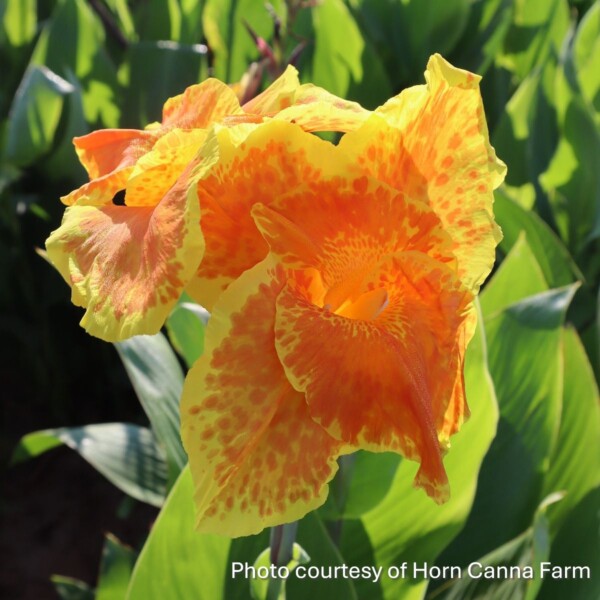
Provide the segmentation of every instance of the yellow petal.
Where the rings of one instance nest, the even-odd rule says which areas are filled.
[[[431,58],[426,75],[427,85],[408,89],[382,106],[359,129],[344,136],[340,145],[356,162],[364,172],[399,189],[412,198],[428,203],[438,215],[454,242],[454,253],[458,261],[458,272],[463,282],[475,293],[490,271],[494,262],[496,246],[502,235],[494,221],[492,210],[493,197],[492,190],[500,184],[504,176],[505,166],[496,157],[490,145],[478,84],[479,78],[471,73],[454,68],[437,54]]]
[[[323,503],[327,495],[327,483],[338,469],[335,461],[341,446],[309,417],[304,397],[293,390],[287,381],[275,351],[274,336],[275,299],[283,284],[282,273],[265,261],[244,274],[229,287],[216,304],[206,331],[205,353],[194,366],[186,379],[182,399],[182,438],[188,454],[196,491],[197,525],[200,531],[235,536],[257,533],[265,527],[296,520]]]

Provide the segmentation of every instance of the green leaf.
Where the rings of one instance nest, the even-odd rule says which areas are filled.
[[[485,317],[489,316],[528,296],[548,290],[548,286],[540,267],[527,241],[526,232],[522,231],[517,240],[491,280],[486,286],[480,297],[482,311]]]
[[[0,9],[1,17],[0,44],[6,40],[11,47],[20,47],[29,43],[35,37],[37,21],[37,5],[36,0],[4,0],[3,5]]]
[[[592,490],[600,484],[600,398],[593,372],[585,351],[575,330],[568,327],[564,332],[563,343],[564,377],[562,409],[559,434],[555,450],[550,459],[550,467],[544,482],[544,494],[563,490],[568,493],[561,502],[551,508],[549,514],[554,532],[565,519],[570,511]]]
[[[503,53],[497,58],[497,62],[514,73],[522,80],[537,67],[545,63],[548,57],[558,55],[564,38],[569,28],[569,6],[567,0],[516,0],[514,18],[513,23],[506,36]]]
[[[44,65],[66,79],[73,75],[80,81],[84,91],[83,98],[86,120],[90,123],[99,123],[106,127],[115,127],[118,121],[119,111],[116,96],[118,85],[115,69],[106,51],[104,29],[99,19],[84,0],[58,0],[50,18],[43,27],[31,57],[31,65]]]
[[[513,600],[532,600],[536,597],[542,582],[540,564],[547,561],[550,553],[548,521],[545,513],[548,505],[560,500],[560,496],[549,497],[538,509],[532,525],[522,534],[474,562],[469,569],[465,569],[450,590],[448,594],[444,596],[445,600],[464,600],[506,598]],[[520,576],[511,576],[511,567],[517,567]],[[483,576],[486,572],[499,575],[491,578]],[[503,575],[509,573],[508,577]]]
[[[166,40],[177,41],[180,39],[182,23],[182,15],[178,0],[147,0],[142,3],[138,3],[134,18],[136,24],[136,28],[142,40]]]
[[[202,16],[202,21],[205,35],[209,46],[214,54],[214,75],[223,81],[233,83],[240,80],[251,62],[260,59],[260,54],[255,44],[244,25],[244,19],[257,35],[267,40],[271,39],[273,32],[273,21],[263,3],[252,0],[206,0]],[[283,14],[283,2],[277,1],[271,3],[278,15]]]
[[[559,570],[557,578],[546,577],[541,588],[539,598],[545,600],[563,600],[567,598],[588,599],[600,597],[600,554],[598,550],[600,542],[600,486],[588,493],[570,512],[561,527],[552,545],[550,557],[550,563]],[[577,567],[577,571],[572,570]]]
[[[163,103],[169,98],[183,92],[186,87],[197,83],[206,77],[207,70],[206,57],[207,47],[199,44],[186,46],[172,41],[163,41],[155,42],[143,41],[129,45],[120,76],[127,90],[123,104],[123,122],[131,126],[140,127],[161,119]]]
[[[305,570],[311,566],[341,566],[348,563],[346,556],[342,557],[338,549],[333,543],[317,513],[308,513],[299,523],[297,541],[310,557],[310,563],[296,568],[292,573],[286,585],[287,600],[303,600],[307,598],[343,598],[347,600],[355,600],[357,596],[355,589],[355,581],[349,578],[327,579],[323,578],[311,579]]]
[[[192,303],[183,303],[177,305],[168,318],[166,324],[167,331],[171,342],[176,350],[184,359],[189,368],[203,353],[204,343],[204,330],[210,314],[200,306]]]
[[[225,600],[223,595],[224,581],[230,578],[231,566],[228,559],[231,544],[231,540],[225,537],[213,535],[201,535],[195,532],[194,525],[193,485],[189,469],[185,467],[171,492],[153,527],[134,569],[126,598],[130,600],[146,600],[150,598],[162,598],[170,600],[186,600],[190,598],[197,600]],[[243,580],[245,590],[247,595],[248,582]]]
[[[361,450],[348,457],[342,457],[350,460],[350,466],[347,471],[341,467],[330,486],[330,493],[326,502],[319,510],[320,515],[325,519],[355,519],[376,506],[388,493],[392,485],[401,457],[396,454],[387,452],[377,454]],[[344,486],[340,494],[336,494],[336,488],[340,485]]]
[[[257,578],[250,579],[250,590],[253,600],[272,600],[268,597],[269,583],[269,579]],[[298,543],[294,542],[292,549],[292,558],[285,566],[291,574],[297,566],[309,563],[311,558]],[[264,568],[269,569],[272,563],[270,562],[271,548],[266,548],[257,558],[253,565],[255,569]],[[282,580],[277,599],[273,598],[273,600],[286,600],[286,581]]]
[[[578,27],[573,46],[573,58],[581,93],[590,106],[592,114],[595,114],[596,121],[600,124],[600,2],[595,1],[584,16]]]
[[[341,0],[331,0],[312,9],[312,33],[314,37],[314,48],[312,53],[307,53],[306,59],[311,61],[309,66],[303,74],[303,79],[325,88],[332,93],[342,97],[346,96],[353,82],[360,81],[363,77],[363,67],[361,57],[365,48],[365,42],[357,25],[350,12]]]
[[[130,548],[124,545],[111,534],[107,534],[105,540],[101,561],[99,578],[97,583],[95,600],[115,600],[125,598],[129,582],[135,561],[136,553]]]
[[[483,75],[499,53],[512,20],[514,9],[514,0],[474,0],[471,4],[469,19],[464,32],[460,37],[457,48],[454,53],[456,57],[453,62],[470,71]]]
[[[183,448],[180,437],[179,402],[183,384],[183,373],[175,355],[164,336],[160,333],[153,336],[137,336],[115,344],[139,400],[150,421],[152,428],[160,442],[164,445],[172,471],[177,474],[187,462],[187,456]]]
[[[52,575],[51,580],[58,595],[61,600],[94,600],[95,597],[93,589],[89,585],[82,581],[73,578],[56,575]]]
[[[501,251],[508,253],[518,239],[521,232],[525,231],[527,238],[527,242],[539,265],[548,284],[552,288],[564,286],[576,280],[582,280],[583,276],[559,238],[552,231],[535,213],[526,211],[513,200],[502,190],[496,190],[495,195],[494,213],[497,221],[502,229],[504,237],[500,244]]]
[[[485,323],[489,346],[489,365],[498,398],[500,417],[497,434],[484,461],[479,478],[477,495],[466,526],[443,556],[444,564],[465,565],[521,533],[530,524],[541,497],[545,472],[556,444],[562,399],[562,358],[561,354],[562,326],[566,312],[577,285],[531,296],[488,318]]]
[[[359,597],[371,599],[386,598],[421,598],[428,582],[421,580],[416,581],[410,577],[391,579],[385,574],[388,566],[400,566],[403,562],[432,563],[440,553],[462,528],[471,508],[477,484],[477,476],[484,456],[495,434],[497,417],[497,411],[494,392],[487,368],[485,335],[481,322],[467,350],[465,372],[466,386],[471,415],[458,434],[452,438],[452,447],[444,460],[451,487],[451,498],[445,505],[438,506],[420,490],[415,489],[412,484],[417,467],[412,461],[402,461],[390,490],[381,503],[357,521],[345,521],[343,525],[341,550],[346,564],[383,566],[384,574],[378,584],[358,579],[354,584]],[[307,551],[312,555],[310,546],[303,544]]]
[[[30,165],[50,150],[53,145],[67,96],[74,93],[75,89],[71,84],[45,67],[31,67],[26,72],[13,100],[9,115],[6,137],[5,159],[19,166]]]
[[[71,428],[55,428],[31,433],[23,437],[14,452],[12,462],[18,463],[38,455],[51,449],[62,443],[79,453],[82,457],[119,489],[136,499],[160,507],[164,500],[167,471],[164,457],[152,432],[145,428],[125,423],[108,423]]]

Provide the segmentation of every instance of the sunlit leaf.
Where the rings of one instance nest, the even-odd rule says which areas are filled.
[[[523,231],[491,280],[486,286],[480,297],[481,306],[484,316],[489,316],[528,296],[548,290],[548,286],[541,269],[527,241],[526,232]]]
[[[77,579],[57,575],[53,575],[51,579],[58,597],[62,600],[94,600],[95,596],[94,591],[89,585],[84,582]]]
[[[576,286],[570,286],[528,297],[498,313],[492,314],[485,322],[489,353],[488,360],[498,399],[500,418],[497,434],[484,461],[479,478],[477,494],[471,513],[464,529],[444,554],[443,560],[445,564],[465,565],[515,537],[528,527],[541,500],[546,469],[557,442],[557,425],[562,405],[562,325]]]
[[[26,165],[30,164],[49,151],[53,144],[65,103],[66,97],[75,92],[75,88],[67,81],[63,79],[45,67],[31,67],[26,73],[14,97],[10,111],[6,137],[6,158],[11,162],[17,165]]]
[[[152,432],[145,428],[135,425],[123,423],[107,423],[81,427],[49,429],[28,434],[22,438],[13,455],[13,463],[18,463],[38,455],[62,443],[76,451],[98,471],[117,487],[134,498],[156,506],[161,506],[164,500],[167,473],[165,458]]]
[[[125,598],[130,578],[135,561],[136,553],[130,548],[124,545],[116,538],[112,534],[107,534],[105,540],[100,567],[100,571],[96,589],[96,593],[95,600],[113,600]]]
[[[550,459],[550,467],[544,482],[544,495],[556,491],[566,491],[566,497],[560,502],[549,511],[553,532],[563,522],[572,508],[586,495],[600,484],[600,399],[594,375],[585,351],[577,334],[573,329],[569,328],[564,331],[563,344],[564,368],[563,399],[559,434],[555,449]]]
[[[210,314],[200,306],[189,303],[183,303],[176,306],[168,318],[166,324],[169,338],[174,347],[177,351],[184,359],[189,368],[203,352],[204,342],[204,329]]]
[[[548,284],[552,288],[563,286],[584,278],[564,246],[547,224],[534,213],[526,210],[514,202],[502,189],[495,192],[495,201],[494,210],[497,221],[502,229],[504,237],[500,244],[500,248],[506,253],[513,247],[522,231],[527,234],[527,242],[539,265]]]
[[[165,447],[173,473],[177,474],[187,462],[187,457],[183,449],[179,433],[179,401],[183,384],[183,373],[175,355],[164,336],[160,333],[153,336],[137,336],[115,344],[136,393],[149,419],[156,436]]]

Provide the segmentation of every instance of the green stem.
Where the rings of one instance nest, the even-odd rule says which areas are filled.
[[[330,492],[333,496],[338,513],[342,514],[346,506],[356,458],[355,454],[344,455],[339,457],[338,462],[339,470],[331,485]],[[344,519],[340,519],[327,523],[327,528],[331,538],[335,545],[339,546],[341,539],[343,523]]]
[[[287,566],[293,557],[293,546],[295,541],[298,525],[298,521],[287,524],[279,525],[271,529],[270,538],[270,563],[277,566]],[[269,579],[267,591],[266,600],[277,600],[281,597],[285,598],[284,588],[285,580],[277,578]]]

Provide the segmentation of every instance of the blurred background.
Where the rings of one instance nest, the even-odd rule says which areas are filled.
[[[600,3],[586,0],[328,0],[314,2],[233,0],[0,0],[0,393],[2,400],[0,459],[2,463],[0,594],[3,598],[57,598],[50,576],[60,573],[95,586],[107,531],[139,550],[159,509],[130,497],[110,483],[75,452],[63,446],[24,462],[9,464],[21,437],[38,430],[117,421],[143,426],[148,423],[115,347],[87,335],[77,324],[83,312],[70,304],[70,290],[39,252],[50,232],[59,225],[64,208],[58,199],[87,180],[73,150],[71,138],[99,128],[140,128],[160,118],[163,101],[211,75],[231,83],[245,81],[264,87],[290,62],[296,64],[303,82],[311,82],[372,109],[406,87],[422,82],[428,56],[438,51],[453,64],[483,75],[482,90],[493,146],[509,167],[506,182],[496,198],[497,218],[506,235],[499,249],[499,264],[517,243],[517,252],[533,258],[550,289],[581,282],[566,314],[566,323],[578,334],[597,381],[599,376],[600,186]],[[272,54],[259,49],[258,37],[269,42]]]

